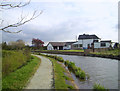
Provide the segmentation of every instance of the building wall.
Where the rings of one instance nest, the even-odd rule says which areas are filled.
[[[109,48],[111,44],[112,43],[106,42],[105,41],[106,46],[101,46],[101,42],[95,42],[94,44],[94,48]]]
[[[71,49],[71,45],[66,45],[68,46],[64,46],[63,49],[64,50],[70,50]]]
[[[88,44],[89,44],[91,48],[91,42],[92,44],[94,39],[85,39],[83,40],[77,40],[79,41],[75,43],[72,45],[77,45],[78,44],[78,48],[81,48],[79,45],[80,44],[82,44],[82,48],[85,48],[87,49],[88,48]]]
[[[47,49],[48,50],[54,50],[53,46],[50,44],[48,44]]]

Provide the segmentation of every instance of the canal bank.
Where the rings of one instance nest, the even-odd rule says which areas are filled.
[[[86,72],[90,75],[90,79],[86,81],[79,81],[79,79],[78,79],[73,75],[75,74],[72,74],[73,78],[74,78],[75,82],[79,87],[81,89],[93,89],[93,85],[96,83],[100,84],[106,88],[109,89],[114,89],[114,90],[118,89],[118,65],[119,61],[114,59],[108,59],[104,58],[92,57],[82,56],[68,55],[52,54],[49,55],[56,55],[62,57],[63,57],[64,60],[68,60],[75,63],[77,67],[80,67]]]
[[[40,50],[42,51],[33,51],[31,52],[43,53],[56,54],[66,55],[70,55],[83,56],[96,57],[104,58],[115,59],[119,61],[120,61],[120,55],[111,55],[113,54],[107,55],[102,54],[98,55],[100,54],[95,54],[83,52],[74,52],[60,51],[55,50],[57,51],[44,51]]]

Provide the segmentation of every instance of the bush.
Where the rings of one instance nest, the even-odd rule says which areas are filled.
[[[75,71],[75,76],[78,77],[79,77],[79,73],[81,73],[79,71]]]
[[[56,60],[58,60],[60,62],[64,62],[64,59],[61,57],[56,56],[52,55],[46,55],[42,54],[42,55],[53,58]]]
[[[60,62],[64,62],[64,59],[61,57],[57,57],[56,61],[57,60]]]
[[[84,71],[80,71],[79,78],[81,79],[85,79],[86,75]]]
[[[64,63],[65,66],[68,66],[69,62],[69,60],[66,60]]]

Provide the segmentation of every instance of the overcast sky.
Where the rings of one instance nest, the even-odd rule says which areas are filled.
[[[63,0],[61,3],[60,1],[58,2],[55,0],[49,0],[49,2],[46,0],[47,1],[32,2],[28,5],[22,8],[18,9],[19,8],[14,9],[6,10],[2,12],[2,17],[4,20],[3,26],[13,23],[14,23],[20,20],[21,14],[24,16],[27,16],[28,14],[28,18],[32,15],[35,10],[39,11],[43,10],[43,12],[40,16],[26,24],[19,27],[10,29],[11,30],[13,31],[22,29],[23,31],[17,34],[11,34],[2,32],[2,41],[7,41],[7,42],[11,41],[15,41],[19,39],[21,39],[25,41],[27,45],[28,44],[32,44],[31,43],[32,38],[38,38],[45,42],[46,45],[48,42],[57,41],[75,41],[76,39],[76,35],[77,37],[81,34],[94,34],[101,38],[103,40],[112,40],[113,42],[117,42],[118,40],[118,1],[116,0],[89,0],[89,3],[88,0],[80,0],[76,2],[72,0],[68,1],[69,0]]]

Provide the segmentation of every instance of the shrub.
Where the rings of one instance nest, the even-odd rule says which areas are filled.
[[[64,59],[61,57],[57,57],[56,61],[57,60],[60,62],[64,62]]]
[[[76,78],[77,77],[79,77],[79,71],[75,71]]]
[[[84,71],[80,71],[79,78],[81,79],[85,79],[86,75]]]
[[[68,69],[72,70],[74,72],[76,69],[75,63],[71,62],[69,62],[68,67]]]
[[[69,62],[69,60],[67,60],[64,62],[65,66],[68,66]]]

